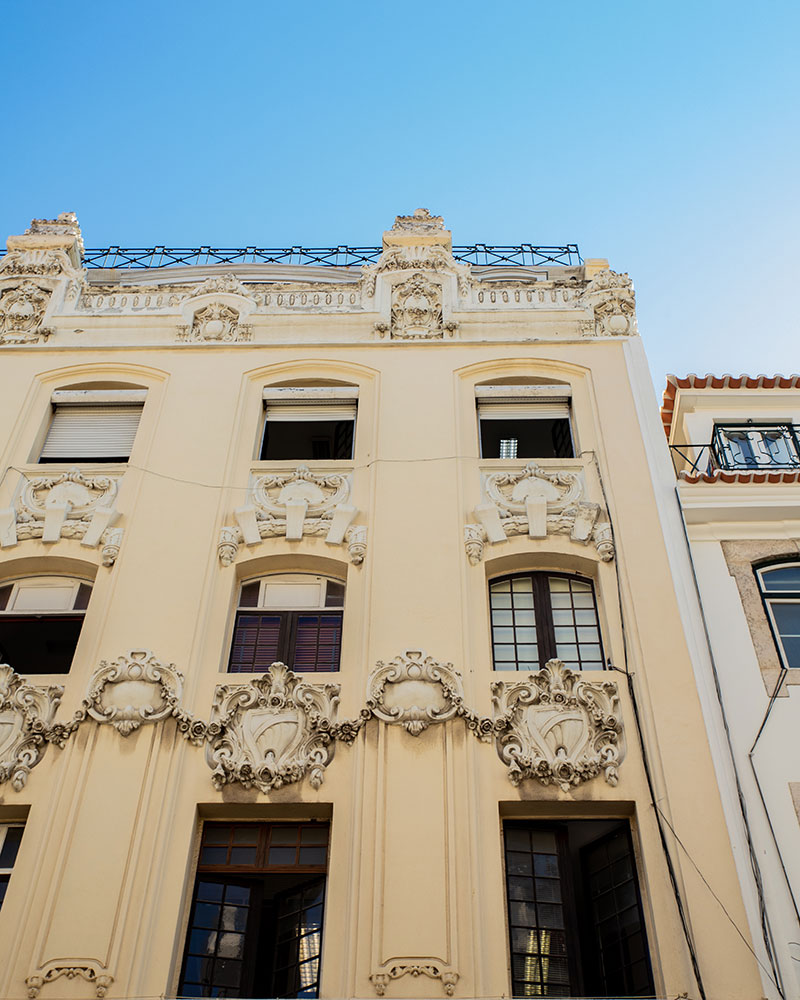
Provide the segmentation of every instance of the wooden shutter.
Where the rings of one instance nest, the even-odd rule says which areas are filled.
[[[53,394],[54,413],[39,461],[106,461],[114,459],[127,459],[130,455],[141,415],[144,393],[140,392],[57,392]]]
[[[280,660],[280,646],[285,615],[239,612],[237,615],[228,670],[232,672],[263,673],[267,671],[272,663]]]

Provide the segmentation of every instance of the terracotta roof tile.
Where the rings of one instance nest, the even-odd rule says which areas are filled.
[[[688,483],[713,483],[717,482],[734,483],[767,483],[771,484],[784,483],[800,483],[800,470],[788,471],[731,471],[716,469],[709,473],[690,472],[682,471],[679,475],[679,479]]]
[[[718,376],[707,374],[703,376],[690,374],[684,377],[668,375],[662,401],[661,416],[667,438],[669,438],[674,412],[675,400],[678,389],[774,389],[793,389],[800,388],[800,375],[787,376],[777,375],[770,376],[764,375],[751,376],[743,374],[738,376],[726,375]]]

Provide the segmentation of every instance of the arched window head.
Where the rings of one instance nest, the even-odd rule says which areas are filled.
[[[781,660],[785,668],[800,668],[800,562],[763,567],[755,572]]]
[[[232,672],[264,673],[273,662],[283,662],[297,672],[339,671],[345,586],[343,582],[319,576],[300,574],[282,574],[246,582],[241,585],[228,670]]]
[[[19,674],[46,674],[67,673],[70,668],[81,630],[92,587],[91,583],[76,578],[55,576],[40,576],[22,579],[0,586],[0,662],[7,663]]]
[[[489,590],[494,670],[534,671],[553,658],[560,659],[572,670],[604,670],[604,660],[594,590],[591,581],[584,578],[549,572],[527,572],[490,580]]]

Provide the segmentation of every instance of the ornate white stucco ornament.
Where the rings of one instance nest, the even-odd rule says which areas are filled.
[[[34,343],[45,340],[53,333],[52,329],[41,325],[51,294],[50,290],[44,290],[31,281],[26,281],[21,284],[6,290],[0,294],[0,343],[7,344]]]
[[[387,330],[393,339],[443,339],[445,330],[443,321],[442,288],[440,283],[431,281],[421,272],[415,272],[408,280],[392,286],[392,300],[390,322]],[[450,334],[456,329],[456,323],[449,323]],[[379,328],[378,333],[383,337],[383,333]]]
[[[255,787],[264,793],[301,780],[307,775],[313,788],[318,789],[323,781],[325,768],[332,758],[335,746],[331,733],[338,705],[339,686],[330,684],[319,686],[308,684],[281,662],[271,664],[268,673],[240,685],[227,684],[216,687],[211,719],[212,725],[217,725],[218,735],[208,743],[206,753],[215,786],[219,788],[228,783],[238,783],[246,788]]]
[[[95,997],[99,1000],[103,1000],[114,981],[114,977],[108,973],[104,966],[99,962],[91,960],[81,963],[68,960],[50,960],[34,974],[27,977],[25,981],[29,1000],[36,1000],[44,986],[62,977],[68,980],[82,979],[93,987]]]
[[[178,340],[186,342],[245,342],[252,340],[252,327],[243,322],[256,307],[256,301],[242,282],[233,273],[207,279],[182,300],[180,307],[185,323],[179,330]]]
[[[601,559],[606,562],[614,557],[615,551],[610,524],[601,505],[584,499],[584,484],[580,474],[564,471],[549,472],[533,462],[529,462],[522,471],[487,474],[484,487],[487,501],[475,507],[474,512],[479,524],[466,524],[464,537],[466,554],[472,564],[477,564],[483,556],[484,543],[496,544],[515,534],[526,534],[532,538],[545,538],[549,533],[568,534],[571,539],[586,545],[593,543]]]
[[[581,301],[592,310],[594,315],[594,328],[589,327],[586,332],[599,336],[621,336],[636,333],[635,298],[632,282],[627,274],[620,274],[610,270],[604,270],[595,274],[582,293]]]
[[[453,996],[459,977],[459,973],[448,967],[437,958],[419,958],[415,959],[398,959],[382,967],[380,971],[371,974],[369,978],[377,995],[383,997],[389,984],[393,981],[407,975],[417,978],[421,976],[440,981],[446,996]]]
[[[0,784],[10,780],[15,790],[20,791],[25,785],[30,771],[39,761],[46,747],[45,732],[51,724],[64,690],[62,686],[40,687],[28,684],[7,664],[0,664]]]
[[[407,650],[387,663],[379,660],[368,681],[367,711],[382,721],[402,726],[412,735],[417,736],[432,724],[446,721],[462,713],[463,693],[460,676],[450,663],[441,663],[428,656],[423,650]]]
[[[565,791],[602,773],[609,784],[615,786],[618,780],[618,766],[624,758],[624,738],[617,685],[610,681],[589,681],[566,667],[561,660],[550,660],[542,669],[519,682],[495,682],[492,687],[497,752],[509,771],[509,779],[516,785],[526,778],[533,778],[544,784],[556,783]]]
[[[352,562],[356,564],[363,562],[366,546],[366,527],[351,524],[358,512],[356,507],[350,504],[350,479],[347,474],[315,474],[306,466],[302,465],[290,472],[258,477],[253,485],[252,503],[234,510],[238,527],[228,526],[222,528],[218,545],[218,555],[223,565],[229,565],[236,556],[240,542],[253,546],[266,537],[283,536],[288,540],[299,540],[305,535],[324,535],[328,544],[346,544]]]
[[[128,736],[142,725],[158,722],[177,714],[184,676],[172,664],[162,663],[150,650],[132,649],[112,662],[102,661],[91,679],[87,694],[82,704],[83,717],[90,716],[98,722],[114,726],[121,735]],[[78,712],[74,720],[82,721]]]
[[[119,482],[118,477],[84,475],[77,467],[66,472],[27,480],[14,508],[0,510],[0,547],[10,547],[25,539],[39,538],[46,543],[53,543],[62,538],[79,538],[83,546],[92,547],[103,544],[103,564],[111,566],[118,553],[123,529],[111,529],[119,515],[115,505]],[[114,535],[115,552],[107,551]]]

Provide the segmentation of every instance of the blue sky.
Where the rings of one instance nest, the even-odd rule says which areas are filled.
[[[800,263],[798,173],[800,158],[800,4],[769,2],[534,2],[322,3],[217,1],[6,5],[0,42],[3,70],[0,236],[23,231],[32,217],[77,211],[88,246],[376,245],[395,215],[423,205],[444,216],[456,243],[578,243],[584,257],[605,257],[635,280],[640,324],[657,386],[667,371],[798,372],[797,268]]]

